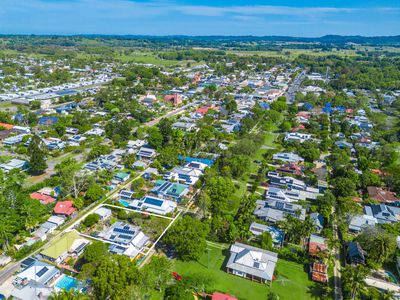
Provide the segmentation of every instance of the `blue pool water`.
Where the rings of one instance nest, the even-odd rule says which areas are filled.
[[[78,285],[78,281],[74,278],[69,276],[64,276],[57,282],[55,286],[61,289],[68,291],[73,288],[76,289],[77,289]]]
[[[388,275],[395,284],[398,284],[398,281],[395,275],[389,271],[384,272]]]
[[[128,207],[130,204],[130,202],[123,200],[119,200],[119,203],[126,207]]]

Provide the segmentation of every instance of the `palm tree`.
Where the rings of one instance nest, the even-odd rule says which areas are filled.
[[[51,300],[87,300],[91,299],[85,294],[79,292],[74,289],[68,290],[70,291],[63,290],[57,293],[52,293],[54,294],[50,295],[48,299]]]
[[[370,271],[369,269],[362,265],[358,265],[356,266],[348,266],[344,268],[342,273],[343,277],[344,289],[349,295],[351,299],[355,299],[358,294],[364,290],[366,285],[364,280],[369,273]]]

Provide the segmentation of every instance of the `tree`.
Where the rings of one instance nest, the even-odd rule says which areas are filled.
[[[396,239],[393,235],[388,233],[381,228],[367,227],[361,233],[357,238],[357,240],[364,251],[368,253],[367,257],[367,261],[371,263],[376,267],[375,263],[379,266],[383,263],[395,252],[396,248]]]
[[[34,174],[40,174],[44,172],[44,169],[45,171],[47,167],[46,158],[46,146],[39,136],[35,135],[33,135],[29,144],[28,149],[28,154],[30,158],[29,165],[30,163],[30,172]]]
[[[348,266],[343,268],[342,270],[343,290],[345,298],[349,298],[354,299],[365,289],[365,277],[369,274],[370,270],[361,264],[356,266]]]
[[[218,176],[212,176],[206,179],[206,193],[210,196],[211,200],[211,206],[213,211],[217,211],[222,210],[227,208],[229,198],[234,194],[235,188],[233,182],[229,178]]]
[[[204,223],[197,219],[193,218],[189,216],[185,216],[180,219],[173,225],[164,238],[164,242],[172,246],[178,251],[179,257],[183,260],[198,260],[206,248],[206,237],[208,233],[209,229],[208,224]]]
[[[147,139],[149,144],[156,149],[160,149],[162,147],[163,143],[163,136],[160,131],[157,127],[152,127],[148,129],[148,137]]]
[[[145,287],[150,287],[159,291],[164,290],[171,277],[170,272],[172,265],[170,261],[164,256],[153,256],[150,263],[146,265],[143,269],[141,278],[145,278],[145,282],[141,283]]]
[[[191,300],[193,299],[193,295],[191,291],[186,288],[181,282],[178,282],[174,284],[169,286],[165,291],[164,298],[164,300]]]
[[[107,255],[102,259],[92,275],[92,285],[94,290],[94,294],[97,299],[109,299],[114,300],[125,299],[125,296],[128,292],[130,286],[139,282],[139,272],[132,261],[127,256],[121,255]]]
[[[78,291],[77,291],[73,288],[68,291],[67,291],[63,289],[61,291],[55,292],[47,298],[50,300],[89,300],[90,298],[89,296]]]
[[[207,193],[203,190],[202,190],[198,198],[198,205],[200,209],[201,209],[204,217],[206,216],[207,212],[210,207],[211,203],[211,199]]]
[[[285,101],[277,101],[279,100],[272,102],[271,105],[271,109],[279,112],[282,112],[288,109],[288,106]]]
[[[272,247],[273,241],[270,233],[268,232],[263,232],[260,237],[260,247],[263,249],[268,250],[272,249]]]
[[[111,151],[110,147],[106,145],[95,145],[91,150],[88,155],[88,159],[90,160],[100,157],[98,156],[109,154]]]
[[[161,149],[159,153],[158,160],[164,167],[171,168],[178,164],[178,155],[176,147],[175,147],[171,145],[170,146],[166,146]]]
[[[334,190],[334,194],[338,197],[340,196],[343,197],[347,197],[353,195],[355,190],[356,190],[356,185],[353,180],[350,179],[345,177],[337,177],[332,180],[332,184],[334,187],[333,192]]]
[[[55,170],[57,171],[57,174],[61,181],[62,194],[66,195],[73,194],[74,198],[78,198],[79,194],[90,186],[91,181],[92,177],[89,177],[87,173],[81,172],[80,167],[76,160],[70,158],[63,161],[55,166]]]
[[[91,227],[95,224],[99,222],[100,218],[100,216],[98,214],[94,213],[89,215],[83,220],[82,224],[86,226],[87,227]]]
[[[96,184],[92,184],[88,189],[86,192],[85,197],[86,199],[90,201],[90,203],[91,203],[100,199],[105,195],[103,188],[100,185]]]

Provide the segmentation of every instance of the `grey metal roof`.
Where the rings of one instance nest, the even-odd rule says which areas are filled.
[[[236,242],[236,243],[231,246],[231,255],[226,266],[228,268],[268,280],[272,280],[274,271],[278,260],[278,254],[276,253]]]

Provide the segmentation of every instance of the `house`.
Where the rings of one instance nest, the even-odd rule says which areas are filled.
[[[291,132],[287,133],[284,140],[288,142],[298,142],[302,143],[305,141],[311,140],[312,137],[311,134],[305,134],[297,132]]]
[[[99,237],[107,241],[111,242],[109,249],[110,253],[125,255],[132,258],[136,257],[140,253],[142,248],[149,242],[149,238],[143,233],[139,227],[128,224],[121,221],[118,221],[111,226],[100,233]]]
[[[100,170],[111,170],[116,168],[118,164],[118,159],[117,155],[111,154],[107,155],[103,155],[99,157],[91,162],[85,165],[84,169],[92,172]]]
[[[347,262],[351,265],[363,264],[365,263],[365,259],[364,252],[359,243],[357,242],[349,242],[347,246],[347,251],[346,258]]]
[[[146,196],[139,200],[135,200],[128,206],[131,208],[136,209],[134,210],[144,211],[157,214],[164,215],[171,213],[175,210],[177,206],[176,202],[164,199],[154,197],[150,196]]]
[[[363,229],[367,227],[374,227],[378,222],[378,221],[375,217],[367,215],[364,214],[364,215],[353,216],[350,221],[349,226],[349,231],[357,233],[361,231]]]
[[[189,191],[189,186],[184,184],[177,183],[163,180],[156,180],[155,185],[151,192],[156,195],[165,198],[170,198],[174,199],[179,202]]]
[[[328,269],[327,265],[321,263],[315,262],[313,262],[310,267],[311,279],[314,281],[321,283],[328,283],[328,276],[327,269]]]
[[[324,220],[323,216],[317,212],[315,212],[310,214],[310,219],[314,225],[316,232],[320,232],[323,228]]]
[[[144,104],[144,105],[151,106],[157,102],[157,100],[156,96],[151,94],[147,94],[146,96],[143,96],[138,100]]]
[[[121,190],[119,193],[119,195],[120,199],[125,200],[131,200],[133,197],[134,193],[133,191],[125,190]]]
[[[53,197],[45,194],[43,194],[39,192],[35,192],[30,194],[30,197],[33,199],[39,200],[41,203],[47,205],[47,204],[55,202],[57,200]]]
[[[143,140],[139,140],[139,139],[134,141],[130,140],[128,141],[127,146],[128,149],[138,149],[146,144],[147,143]]]
[[[43,286],[50,286],[60,274],[60,271],[54,266],[50,264],[36,260],[33,263],[21,272],[17,274],[13,284],[20,287],[27,285],[30,282]]]
[[[364,209],[364,213],[369,216],[374,217],[377,219],[378,224],[392,223],[399,222],[400,208],[396,207],[388,206],[384,204],[377,205],[371,204],[373,205],[365,206]]]
[[[275,227],[257,223],[253,222],[250,226],[250,230],[254,235],[258,236],[265,232],[268,232],[271,236],[274,246],[280,247],[283,243],[284,239],[284,232],[281,230]]]
[[[345,140],[339,140],[341,141],[336,141],[335,144],[338,148],[343,149],[353,149],[353,144],[348,142]]]
[[[176,122],[172,124],[172,129],[177,129],[188,132],[192,131],[196,129],[196,125],[195,123],[183,122]]]
[[[120,172],[116,173],[113,177],[113,181],[117,181],[114,183],[121,183],[125,182],[130,178],[130,174],[128,173],[123,172]]]
[[[147,180],[149,180],[153,178],[153,176],[158,176],[159,174],[158,170],[155,168],[150,167],[145,170],[144,171],[142,177]]]
[[[289,203],[283,201],[271,200],[264,201],[259,199],[256,203],[256,208],[254,214],[258,217],[264,220],[269,222],[274,223],[285,220],[288,215],[292,216],[299,219],[303,221],[305,220],[305,214],[306,212],[304,208],[300,205]]]
[[[304,162],[304,159],[298,155],[290,152],[289,153],[285,152],[279,152],[281,153],[277,153],[273,154],[273,159],[283,161],[289,163],[294,163],[298,164],[300,162]]]
[[[142,146],[144,147],[141,147],[137,154],[137,158],[140,160],[150,160],[154,159],[157,155],[157,152],[153,149],[146,147]]]
[[[50,297],[55,291],[55,289],[52,285],[51,287],[38,284],[32,281],[29,282],[25,284],[26,285],[15,287],[11,293],[11,295],[12,299],[19,300],[35,300],[46,299]]]
[[[56,215],[61,215],[70,216],[74,213],[75,213],[77,209],[74,207],[73,206],[73,202],[69,200],[65,201],[63,201],[57,202],[53,210]]]
[[[44,116],[40,118],[39,117],[38,124],[41,125],[52,125],[56,124],[59,120],[59,118],[54,116]]]
[[[288,163],[290,164],[285,164],[276,169],[276,172],[280,173],[296,175],[297,176],[304,176],[303,168],[299,165],[295,163]]]
[[[265,195],[265,199],[268,200],[274,200],[288,202],[295,202],[299,200],[299,193],[290,193],[290,191],[284,190],[274,187],[270,186],[272,187],[269,187]]]
[[[81,238],[76,230],[72,230],[62,235],[59,239],[54,242],[48,247],[40,252],[41,257],[52,262],[56,264],[60,264],[69,256],[74,254],[78,256],[83,253],[83,249],[91,243],[87,239]]]
[[[33,235],[39,237],[42,235],[40,234],[50,234],[54,232],[56,228],[63,224],[65,221],[66,220],[62,217],[58,216],[51,216],[46,222],[41,224],[39,228]]]
[[[368,186],[367,188],[368,194],[370,198],[375,200],[381,203],[391,203],[400,201],[400,199],[396,197],[396,193],[385,190],[382,188],[377,187],[373,186]]]
[[[168,172],[166,172],[163,176],[164,179],[169,180],[174,180],[178,182],[183,184],[192,185],[196,183],[199,179],[201,175],[203,175],[205,168],[209,166],[208,165],[198,162],[190,162],[181,167],[175,167],[172,171]]]
[[[92,136],[102,136],[105,132],[106,131],[100,128],[94,128],[90,130],[85,133],[85,135]]]
[[[21,143],[26,135],[27,134],[21,134],[17,135],[8,137],[3,140],[3,144],[7,146],[12,146]]]
[[[168,102],[175,106],[177,106],[182,103],[182,96],[180,94],[176,93],[172,94],[169,94],[164,96],[164,101]]]
[[[314,200],[321,195],[318,188],[309,187],[302,181],[292,177],[288,176],[282,176],[276,172],[268,172],[268,178],[272,187],[286,188],[285,194],[291,198],[295,201],[304,200]]]
[[[10,159],[12,160],[7,163],[0,164],[0,168],[6,173],[14,169],[19,169],[22,171],[28,170],[29,169],[29,165],[27,161],[22,160],[18,159]]]
[[[306,184],[302,181],[289,176],[281,176],[279,173],[275,172],[268,172],[268,178],[270,182],[270,185],[281,187],[285,187],[289,189],[302,190],[306,190],[307,188]]]
[[[226,266],[227,273],[246,278],[261,283],[273,282],[274,276],[274,272],[278,259],[278,254],[273,252],[236,242],[236,243],[231,246],[230,251],[230,256]]]
[[[321,252],[322,252],[328,249],[326,242],[326,239],[322,237],[317,235],[311,234],[309,241],[308,248],[308,252],[310,256],[314,256]]]
[[[95,212],[95,214],[96,214],[100,216],[100,220],[103,221],[104,221],[108,219],[112,216],[112,211],[110,209],[103,207],[98,208]]]

